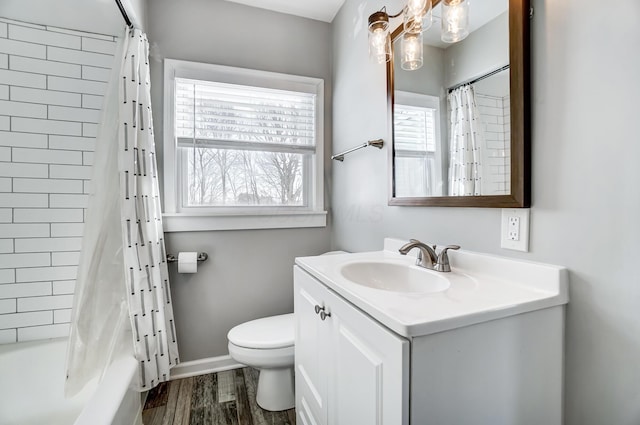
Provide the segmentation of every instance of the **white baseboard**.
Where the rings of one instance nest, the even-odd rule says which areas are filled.
[[[239,363],[232,359],[228,354],[224,356],[212,357],[192,361],[182,362],[171,369],[170,376],[170,380],[174,380],[184,378],[212,373],[234,369],[245,367],[245,365]]]

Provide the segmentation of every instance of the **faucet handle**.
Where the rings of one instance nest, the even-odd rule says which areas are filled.
[[[438,256],[438,258],[436,266],[436,270],[442,272],[450,272],[451,270],[448,256],[447,251],[450,250],[456,250],[460,249],[460,245],[448,245],[442,250]]]

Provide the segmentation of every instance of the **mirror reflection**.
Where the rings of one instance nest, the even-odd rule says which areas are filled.
[[[423,33],[423,65],[415,70],[403,70],[401,54],[402,33],[394,38],[394,101],[393,105],[394,181],[394,197],[403,198],[420,197],[509,195],[511,170],[510,163],[511,153],[509,63],[509,25],[508,0],[485,0],[471,5],[469,37],[457,43],[448,44],[441,41],[440,29],[441,5],[433,9],[434,25]]]

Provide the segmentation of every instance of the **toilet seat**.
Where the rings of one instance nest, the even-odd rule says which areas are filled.
[[[291,367],[294,362],[294,346],[272,349],[257,349],[238,346],[232,343],[228,343],[228,348],[230,356],[239,363],[254,367],[261,369],[268,368],[284,368]]]
[[[294,346],[294,320],[293,313],[258,319],[241,324],[231,329],[227,335],[229,342],[238,347],[242,347],[252,349],[274,349],[285,348]]]

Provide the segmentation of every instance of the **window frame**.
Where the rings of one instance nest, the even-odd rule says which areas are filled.
[[[324,80],[317,78],[300,76],[249,69],[169,59],[164,59],[164,132],[163,136],[164,158],[164,230],[169,232],[176,231],[196,231],[312,227],[326,227],[326,213],[324,209]],[[308,174],[305,198],[307,206],[261,206],[199,207],[183,208],[181,186],[184,180],[175,127],[175,78],[221,82],[225,83],[311,93],[316,94],[315,138],[316,142],[315,153],[311,157],[309,166],[303,168],[303,172]]]

